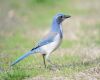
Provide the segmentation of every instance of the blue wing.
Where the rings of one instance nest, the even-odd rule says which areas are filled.
[[[57,33],[53,32],[51,32],[41,40],[38,44],[39,47],[50,43],[54,41],[55,36],[56,38]]]

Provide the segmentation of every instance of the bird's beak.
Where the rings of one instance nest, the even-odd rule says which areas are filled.
[[[68,15],[66,15],[64,16],[65,20],[66,18],[70,18],[72,16]]]

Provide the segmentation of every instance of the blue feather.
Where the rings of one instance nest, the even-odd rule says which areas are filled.
[[[11,66],[15,65],[17,63],[30,55],[36,53],[38,51],[37,48],[32,48],[35,50],[32,50],[26,53],[20,57],[15,61],[11,64]]]

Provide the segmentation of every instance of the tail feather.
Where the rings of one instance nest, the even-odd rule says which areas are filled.
[[[17,63],[27,57],[31,54],[36,53],[37,50],[35,50],[37,48],[33,48],[35,49],[30,51],[26,53],[20,57],[15,61],[11,64],[11,66],[15,65]]]

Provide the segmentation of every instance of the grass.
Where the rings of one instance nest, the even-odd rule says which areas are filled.
[[[74,40],[64,40],[61,45],[62,48],[67,48],[65,47],[70,48],[74,46],[74,45],[78,44],[78,42]],[[67,45],[66,46],[66,44],[67,44]]]
[[[41,75],[42,76],[44,76],[48,78],[48,77],[52,77],[52,74],[55,73],[53,76],[67,76],[76,72],[79,72],[85,69],[87,69],[94,66],[96,65],[91,63],[86,62],[88,63],[83,63],[81,58],[80,60],[80,57],[73,55],[68,55],[60,57],[60,56],[55,55],[51,56],[53,58],[51,58],[53,63],[55,63],[55,66],[50,66],[52,65],[48,64],[48,68],[46,69],[45,70],[44,66],[42,62],[41,63],[42,59],[39,55],[34,55],[36,56],[30,56],[30,59],[29,57],[23,61],[11,68],[12,67],[7,67],[9,68],[5,71],[3,72],[5,73],[1,74],[1,78],[5,80],[5,79],[10,80],[16,80],[20,79],[20,80],[24,78],[27,78],[33,76],[33,77]],[[40,59],[39,60],[36,58],[40,57]]]
[[[48,0],[38,0],[18,1],[11,0],[7,3],[6,0],[2,1],[1,0],[0,7],[3,9],[0,9],[0,60],[0,79],[3,80],[19,80],[28,79],[28,78],[41,76],[46,77],[46,79],[52,78],[56,76],[57,77],[61,76],[64,77],[68,77],[85,70],[98,65],[100,60],[99,55],[100,40],[99,33],[100,35],[99,26],[100,26],[98,18],[99,7],[95,7],[95,3],[96,3],[100,0],[95,0],[95,1],[94,5],[90,0],[88,0],[90,2],[87,2],[87,0],[82,1],[83,0],[74,0],[76,1],[69,0],[65,0],[59,1],[61,0],[56,1]],[[27,58],[16,65],[12,67],[9,66],[12,62],[36,45],[35,42],[36,42],[42,38],[46,33],[50,26],[52,22],[52,16],[59,12],[69,14],[73,17],[65,23],[64,22],[65,26],[63,26],[64,31],[72,29],[73,30],[73,34],[77,34],[77,38],[76,40],[68,38],[66,35],[66,32],[64,32],[65,36],[63,41],[59,50],[55,51],[50,57],[51,61],[56,65],[52,65],[47,62],[48,67],[45,70],[43,63],[41,54],[37,54],[27,57]],[[83,8],[82,4],[84,3],[86,6],[86,7]],[[85,3],[89,5],[87,7]],[[76,28],[78,28],[77,30],[76,32]],[[98,52],[95,51],[99,50],[98,51]],[[9,16],[11,15],[12,17]],[[90,57],[93,56],[92,58]]]

